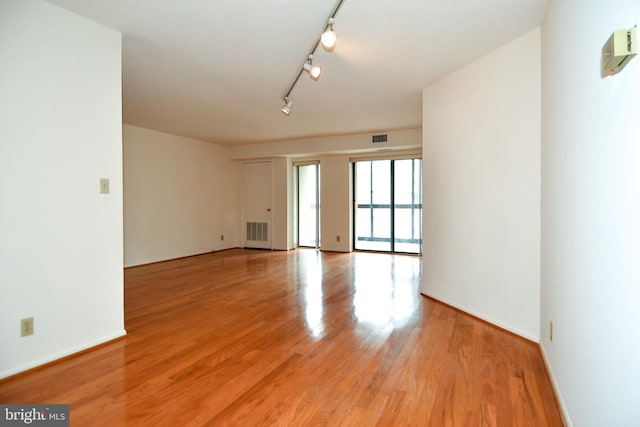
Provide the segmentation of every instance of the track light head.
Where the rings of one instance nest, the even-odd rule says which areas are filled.
[[[284,99],[285,105],[281,108],[281,112],[288,116],[290,115],[292,107],[292,101],[288,99],[290,98],[285,97]]]
[[[311,79],[315,81],[317,81],[319,78],[321,74],[321,67],[314,65],[313,66],[310,62],[306,62],[303,66],[304,70],[309,74]]]
[[[309,56],[307,60],[303,65],[303,69],[307,72],[312,80],[316,81],[320,78],[321,72],[322,71],[320,66],[314,65],[312,63],[313,55],[309,55]]]
[[[328,23],[328,27],[321,36],[321,43],[323,47],[326,51],[331,51],[335,48],[337,41],[337,35],[333,28],[334,18],[330,18]]]

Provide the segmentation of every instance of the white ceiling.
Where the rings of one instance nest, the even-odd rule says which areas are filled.
[[[323,74],[316,83],[303,74],[290,96],[294,104],[290,117],[281,113],[282,98],[298,73],[308,53],[338,0],[48,0],[123,33],[123,119],[125,123],[226,145],[230,144],[282,140],[314,136],[383,131],[420,127],[422,89],[434,81],[539,25],[547,0],[345,0],[336,18],[335,29],[339,37],[337,48],[330,53],[318,48],[314,63],[322,66]]]

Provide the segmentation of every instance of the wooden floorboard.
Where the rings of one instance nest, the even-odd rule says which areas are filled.
[[[68,403],[71,409],[71,425],[80,426],[452,426],[562,426],[561,418],[537,345],[419,294],[421,263],[420,257],[369,253],[325,253],[312,250],[277,252],[238,249],[125,269],[125,314],[126,338],[33,372],[0,382],[0,403]]]

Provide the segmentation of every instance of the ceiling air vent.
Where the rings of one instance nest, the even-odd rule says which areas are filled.
[[[387,142],[387,134],[381,134],[379,135],[373,135],[372,138],[372,143],[380,143]]]

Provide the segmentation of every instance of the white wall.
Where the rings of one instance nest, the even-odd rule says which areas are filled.
[[[276,250],[286,250],[294,248],[292,224],[293,197],[292,190],[293,186],[292,175],[292,162],[287,158],[275,158],[271,160],[272,168],[272,248]]]
[[[124,335],[122,252],[121,82],[121,35],[48,3],[30,0],[3,0],[0,4],[0,254],[0,377],[7,376]],[[20,338],[20,318],[34,316],[35,335]],[[110,194],[99,194],[99,178],[110,178]]]
[[[240,163],[228,159],[227,148],[214,144],[137,127],[124,125],[124,189],[125,267],[241,246],[240,235]],[[224,240],[219,239],[224,234]]]
[[[350,170],[351,164],[348,156],[328,156],[320,158],[320,207],[321,219],[320,223],[321,245],[321,250],[344,252],[350,252],[351,246],[350,220],[352,207],[351,175]],[[340,236],[340,242],[337,241],[337,236]]]
[[[422,292],[537,342],[539,335],[540,143],[540,30],[536,29],[424,89],[423,96],[423,213],[424,263]]]
[[[600,50],[612,31],[640,24],[640,3],[636,0],[597,0],[586,2],[578,0],[550,0],[543,25],[542,36],[543,91],[542,116],[542,239],[541,312],[542,345],[561,395],[565,410],[572,424],[578,426],[625,426],[638,425],[640,417],[640,232],[640,59],[636,58],[617,76],[600,78]],[[550,342],[548,332],[550,320],[554,322],[554,341]]]
[[[249,159],[279,157],[305,157],[341,153],[347,153],[351,154],[361,152],[383,151],[391,149],[401,150],[413,149],[421,147],[421,129],[409,129],[403,130],[376,132],[349,135],[317,137],[267,143],[235,145],[229,148],[230,157],[236,159]],[[382,133],[388,134],[388,142],[375,144],[371,142],[372,135]]]

